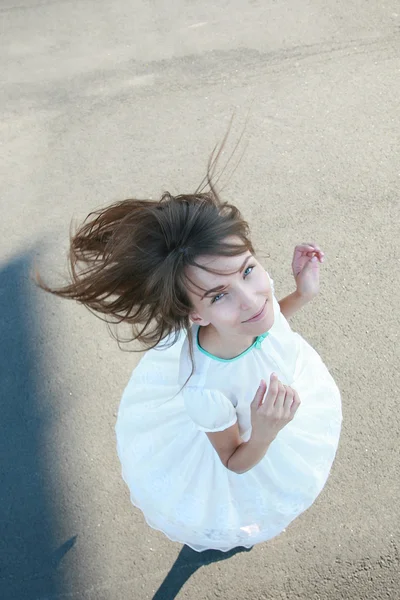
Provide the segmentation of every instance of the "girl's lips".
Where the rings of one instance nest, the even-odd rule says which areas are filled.
[[[255,315],[251,318],[243,322],[245,323],[256,322],[260,320],[264,317],[267,300],[266,299],[262,309]]]

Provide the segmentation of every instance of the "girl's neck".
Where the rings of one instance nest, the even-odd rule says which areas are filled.
[[[199,328],[199,342],[202,349],[216,357],[229,360],[238,356],[247,350],[255,341],[255,336],[249,337],[238,335],[222,335],[211,325],[205,326]]]

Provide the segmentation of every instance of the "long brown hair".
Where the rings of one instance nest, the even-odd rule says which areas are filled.
[[[90,213],[74,234],[70,230],[70,246],[68,260],[70,283],[60,288],[47,286],[35,268],[33,279],[40,288],[54,295],[75,300],[84,305],[109,324],[125,323],[131,326],[132,335],[123,342],[139,341],[145,349],[153,348],[168,336],[172,344],[183,329],[188,333],[192,357],[192,342],[190,316],[192,307],[187,291],[190,284],[186,274],[188,266],[193,265],[211,271],[195,262],[200,256],[211,255],[237,256],[249,250],[253,252],[248,226],[235,206],[221,200],[212,182],[212,171],[219,154],[211,158],[205,180],[210,191],[173,196],[166,191],[158,201],[150,200],[127,199]],[[122,340],[110,330],[121,347]]]

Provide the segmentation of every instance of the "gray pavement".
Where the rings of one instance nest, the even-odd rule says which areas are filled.
[[[399,240],[400,8],[398,0],[380,2],[321,0],[193,2],[74,0],[3,1],[0,7],[1,204],[0,271],[1,398],[0,403],[0,600],[161,600],[178,599],[271,600],[367,600],[400,597],[399,540],[399,355],[400,247]],[[114,425],[119,399],[139,355],[121,352],[103,324],[80,306],[42,294],[29,283],[29,271],[35,259],[51,283],[63,282],[70,218],[81,220],[91,210],[127,196],[156,197],[166,188],[173,193],[193,190],[204,173],[208,155],[224,134],[235,109],[231,145],[240,134],[250,110],[245,136],[247,153],[222,194],[239,205],[252,225],[254,240],[275,283],[278,298],[293,290],[290,262],[295,243],[315,239],[326,253],[319,298],[292,319],[292,326],[318,349],[343,393],[344,423],[339,451],[329,482],[314,506],[275,540],[225,558],[215,553],[195,554],[148,528],[139,512],[131,506],[115,452]]]

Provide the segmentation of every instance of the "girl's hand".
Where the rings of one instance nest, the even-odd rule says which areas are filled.
[[[253,401],[251,405],[251,412],[252,432],[251,437],[253,441],[262,443],[266,441],[271,442],[275,439],[280,430],[292,420],[300,404],[300,400],[296,391],[280,382],[276,374],[271,374],[269,389],[266,395],[266,382],[262,380]]]
[[[292,265],[292,269],[297,288],[297,293],[302,297],[309,299],[315,298],[319,291],[319,275],[320,263],[324,262],[324,253],[315,243],[303,243],[295,247]]]

